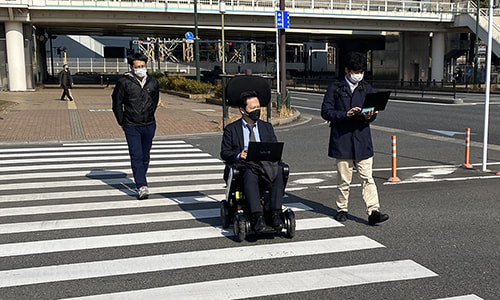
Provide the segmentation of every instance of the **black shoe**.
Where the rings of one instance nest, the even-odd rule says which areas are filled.
[[[387,214],[383,214],[378,211],[372,211],[368,218],[368,221],[369,225],[375,225],[375,224],[383,222],[389,219],[389,217]]]
[[[264,231],[266,226],[264,219],[265,218],[261,215],[260,215],[258,216],[257,216],[253,225],[253,229],[256,233],[260,233]]]
[[[70,101],[73,101],[73,99],[70,99]]]
[[[336,220],[340,222],[345,222],[347,219],[348,213],[345,211],[338,211],[334,218]]]
[[[284,226],[281,218],[280,213],[274,213],[272,216],[272,226],[275,231],[280,232],[282,231],[283,227]]]

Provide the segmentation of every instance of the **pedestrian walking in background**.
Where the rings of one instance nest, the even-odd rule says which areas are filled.
[[[156,128],[155,114],[159,101],[159,85],[157,80],[153,76],[148,76],[146,67],[147,59],[144,55],[137,53],[129,57],[130,72],[125,73],[117,82],[112,94],[112,108],[118,124],[122,127],[125,134],[131,159],[131,163],[138,199],[144,199],[150,196],[146,176],[150,160],[150,152]]]
[[[372,175],[373,157],[374,156],[370,127],[370,123],[375,120],[377,113],[374,109],[361,113],[366,94],[373,92],[371,85],[363,80],[364,72],[366,68],[366,58],[362,53],[352,52],[348,54],[345,70],[345,79],[330,85],[325,93],[321,109],[321,116],[330,123],[330,137],[328,155],[336,160],[338,175],[338,188],[340,193],[336,202],[338,209],[335,219],[341,222],[346,221],[348,216],[348,201],[354,166],[362,182],[362,196],[366,205],[369,225],[373,225],[387,220],[390,216],[379,212],[379,199],[376,185]]]
[[[60,87],[63,89],[63,92],[60,100],[65,101],[65,96],[67,96],[70,101],[74,101],[70,93],[70,89],[71,89],[73,85],[73,80],[69,68],[70,67],[66,64],[63,65],[63,70],[59,72],[58,76],[59,80]]]

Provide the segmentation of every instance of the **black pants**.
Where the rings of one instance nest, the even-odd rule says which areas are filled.
[[[259,176],[247,168],[243,168],[241,171],[243,183],[243,189],[245,197],[247,200],[249,207],[251,213],[262,212],[260,200],[261,196],[259,186]],[[283,171],[281,167],[278,168],[278,173],[274,181],[271,185],[270,192],[270,201],[271,210],[281,210],[282,206],[284,185],[283,178]]]
[[[69,91],[69,87],[62,86],[63,90],[63,92],[61,96],[61,100],[65,100],[65,96],[67,96],[70,101],[74,101],[73,100],[71,96]]]

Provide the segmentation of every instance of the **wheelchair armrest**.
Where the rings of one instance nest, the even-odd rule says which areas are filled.
[[[289,165],[285,163],[282,161],[281,160],[278,164],[282,169],[283,171],[283,175],[285,179],[286,177],[286,180],[289,176],[290,170]]]

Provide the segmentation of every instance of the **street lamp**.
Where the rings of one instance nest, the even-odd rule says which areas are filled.
[[[224,1],[220,1],[219,4],[219,11],[221,14],[221,25],[222,45],[222,73],[225,74],[225,47],[224,28],[224,14],[226,11],[225,3]]]

